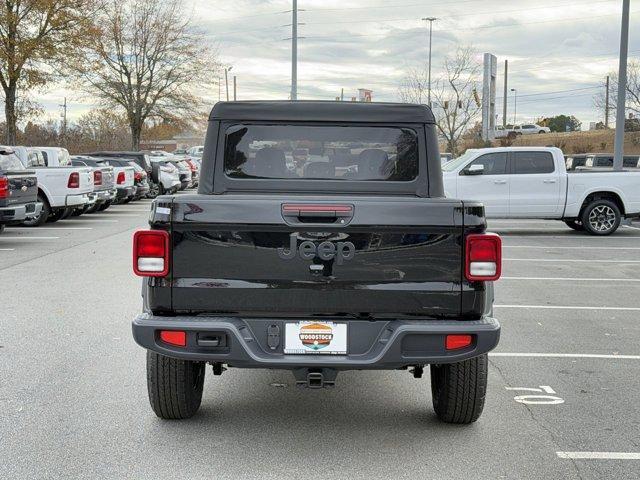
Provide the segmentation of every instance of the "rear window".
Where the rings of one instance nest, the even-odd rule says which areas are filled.
[[[555,169],[554,166],[554,160],[552,154],[548,152],[514,152],[513,157],[515,165],[515,174],[538,174],[553,173]]]
[[[4,151],[0,151],[0,171],[17,171],[24,170],[24,167],[16,155],[3,150]]]
[[[226,175],[233,178],[371,181],[395,181],[406,182],[414,180],[418,175],[418,135],[413,129],[392,127],[291,125],[235,125],[228,128],[226,134],[224,166]]]

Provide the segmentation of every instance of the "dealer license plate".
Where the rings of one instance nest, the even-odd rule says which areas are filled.
[[[285,326],[285,343],[284,354],[322,354],[345,355],[347,352],[347,323],[339,323],[316,321],[304,321],[306,322],[287,323]]]

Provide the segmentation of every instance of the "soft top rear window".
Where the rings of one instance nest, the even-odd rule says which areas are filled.
[[[237,179],[343,180],[350,181],[387,181],[406,182],[414,180],[418,175],[418,137],[416,131],[410,128],[365,126],[326,126],[291,124],[268,125],[243,124],[230,126],[226,131],[224,167],[226,176]]]

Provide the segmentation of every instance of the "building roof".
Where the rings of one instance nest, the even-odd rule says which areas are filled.
[[[434,123],[434,117],[430,108],[424,105],[395,103],[363,102],[309,101],[239,101],[235,102],[217,102],[208,119],[213,120],[258,121],[306,121],[329,122],[398,123]]]

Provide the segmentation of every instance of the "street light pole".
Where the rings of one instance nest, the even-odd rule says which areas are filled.
[[[619,62],[617,110],[616,113],[616,127],[614,145],[614,160],[613,169],[618,171],[623,169],[624,139],[626,94],[627,84],[627,64],[628,48],[629,26],[629,20],[630,0],[623,0],[622,22],[621,29],[620,52]]]
[[[513,88],[512,87],[511,91],[514,92],[514,127],[515,127],[517,120],[517,89]]]
[[[438,19],[435,17],[426,17],[421,20],[429,22],[429,42],[428,65],[428,106],[431,107],[431,76],[432,66],[431,68],[432,60],[432,30],[433,22]]]

